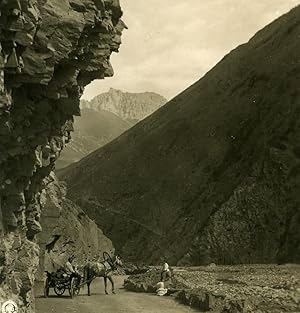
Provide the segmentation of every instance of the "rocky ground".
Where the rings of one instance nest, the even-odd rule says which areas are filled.
[[[169,293],[182,302],[201,311],[228,312],[273,312],[300,312],[300,265],[251,265],[229,266],[216,266],[215,264],[205,267],[174,268],[172,280],[169,286]],[[160,279],[160,270],[156,268],[151,268],[148,272],[143,274],[130,276],[125,282],[125,288],[132,291],[145,292],[154,292],[156,284]]]
[[[123,265],[123,269],[126,275],[130,275],[141,274],[148,272],[151,268],[151,267],[144,264],[139,264],[139,265],[132,263],[128,262]]]

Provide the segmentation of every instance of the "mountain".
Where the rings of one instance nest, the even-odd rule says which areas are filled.
[[[167,260],[172,264],[247,263],[300,262],[300,140],[300,91],[299,87],[300,71],[299,57],[300,51],[300,5],[260,31],[246,44],[240,46],[225,57],[201,79],[146,119],[109,144],[62,171],[60,175],[68,184],[67,196],[78,204],[99,226],[112,241],[118,252],[126,259],[151,263]]]
[[[98,95],[90,101],[85,100],[81,100],[81,117],[75,117],[74,130],[71,141],[62,152],[60,157],[56,163],[56,168],[60,169],[80,160],[85,156],[108,143],[117,137],[166,103],[168,101],[158,94],[150,92],[138,93],[132,93],[124,92],[110,88],[109,92]]]
[[[74,117],[74,131],[72,135],[72,139],[62,152],[60,157],[56,163],[56,168],[59,169],[78,161],[90,153],[103,146],[117,137],[128,129],[133,126],[133,124],[106,110],[101,110],[97,111],[90,109],[81,109],[81,117]]]
[[[131,123],[135,123],[143,119],[152,113],[165,104],[167,100],[159,94],[151,92],[135,93],[124,92],[111,88],[110,88],[108,92],[100,94],[94,98],[90,101],[83,100],[81,103],[81,107],[100,111],[105,110],[113,113],[121,118],[130,122]]]

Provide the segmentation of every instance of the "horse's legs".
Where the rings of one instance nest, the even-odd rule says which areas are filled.
[[[110,280],[112,287],[112,293],[115,294],[114,287],[114,282],[112,278],[112,276],[108,276],[109,281]]]
[[[88,282],[87,284],[88,292],[88,296],[90,296],[90,286],[91,282]]]
[[[108,294],[107,289],[107,277],[105,276],[103,277],[104,279],[105,293],[106,294]]]

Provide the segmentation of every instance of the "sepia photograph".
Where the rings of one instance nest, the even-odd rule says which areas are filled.
[[[300,313],[300,0],[0,0],[0,313],[187,313],[200,312],[223,313]]]

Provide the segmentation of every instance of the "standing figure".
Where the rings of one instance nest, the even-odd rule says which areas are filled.
[[[171,271],[170,271],[168,263],[165,262],[162,269],[161,276],[161,282],[163,282],[168,281],[171,277]]]

